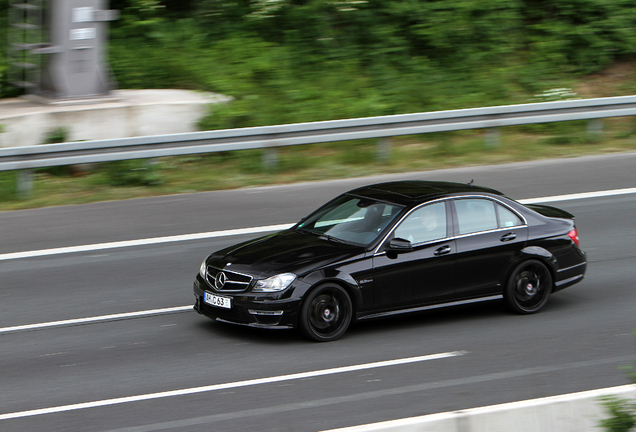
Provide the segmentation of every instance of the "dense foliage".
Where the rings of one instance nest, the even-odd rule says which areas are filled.
[[[630,59],[636,52],[636,3],[630,0],[459,0],[174,0],[111,0],[110,7],[122,11],[121,19],[111,25],[110,62],[121,88],[181,88],[213,91],[233,96],[235,101],[219,109],[201,125],[207,128],[236,127],[458,108],[528,101],[534,95],[564,84],[578,76],[597,71],[619,59]],[[0,0],[1,13],[5,11],[9,0]],[[0,75],[6,65],[0,62]]]
[[[603,399],[602,403],[610,416],[609,418],[601,420],[598,425],[608,432],[631,432],[636,425],[636,405],[628,400],[617,398],[609,397]]]

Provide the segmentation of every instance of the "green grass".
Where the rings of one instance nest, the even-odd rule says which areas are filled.
[[[389,161],[379,161],[377,157],[377,140],[367,140],[278,148],[276,166],[264,167],[262,150],[162,158],[151,161],[132,161],[99,165],[87,172],[69,169],[44,169],[34,172],[33,191],[31,197],[20,199],[16,193],[16,172],[0,172],[0,210],[4,211],[196,192],[365,176],[378,174],[420,171],[474,165],[499,164],[520,161],[567,157],[636,150],[636,122],[630,118],[614,118],[604,120],[604,134],[600,137],[588,136],[586,122],[574,122],[501,128],[500,146],[486,146],[483,130],[464,131],[400,137],[394,137]]]

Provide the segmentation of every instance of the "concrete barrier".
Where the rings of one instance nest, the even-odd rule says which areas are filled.
[[[403,419],[331,430],[327,432],[487,432],[600,432],[599,421],[609,416],[601,402],[601,397],[612,396],[633,400],[636,396],[636,384],[615,387],[510,403]]]
[[[66,141],[74,141],[108,139],[193,132],[197,130],[196,123],[199,119],[208,113],[208,105],[230,101],[230,97],[212,93],[166,89],[155,90],[114,90],[109,97],[83,100],[73,100],[45,103],[34,98],[13,98],[0,100],[0,147],[16,147],[37,145],[45,142],[47,135],[59,128],[63,128],[67,134]]]

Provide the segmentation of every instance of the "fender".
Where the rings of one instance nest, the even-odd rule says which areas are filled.
[[[351,296],[354,308],[354,317],[355,315],[355,310],[361,306],[363,300],[359,285],[355,279],[349,274],[333,268],[325,268],[313,272],[302,278],[302,282],[308,286],[307,291],[322,283],[331,282],[341,285],[349,294]]]
[[[542,247],[538,246],[527,246],[521,250],[519,256],[520,260],[537,259],[548,265],[550,271],[554,281],[558,268],[557,261],[553,254],[548,250]],[[512,269],[508,272],[508,273],[512,272]],[[505,277],[509,277],[509,273],[508,275]]]

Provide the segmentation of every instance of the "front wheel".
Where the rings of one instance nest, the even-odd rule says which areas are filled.
[[[507,284],[504,297],[509,308],[518,313],[523,314],[529,314],[539,311],[547,302],[552,289],[552,277],[548,268],[541,262],[537,260],[529,260],[522,263],[513,271]]]
[[[313,340],[323,342],[335,340],[342,336],[349,326],[352,316],[352,304],[349,295],[341,286],[329,283],[321,285],[309,293],[302,305],[300,316],[300,330],[307,336]]]

